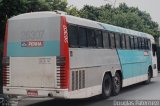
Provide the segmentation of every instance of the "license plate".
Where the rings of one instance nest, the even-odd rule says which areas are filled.
[[[27,96],[38,96],[38,91],[36,90],[27,90]]]

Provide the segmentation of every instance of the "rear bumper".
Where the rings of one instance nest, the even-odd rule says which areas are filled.
[[[44,97],[59,98],[63,98],[65,99],[66,98],[67,100],[68,96],[68,89],[58,89],[44,88],[34,88],[20,87],[3,87],[3,93],[7,95],[16,96],[21,96],[30,97],[32,96],[28,96],[27,93],[28,90],[34,90],[38,92],[38,95],[34,96],[31,97]]]

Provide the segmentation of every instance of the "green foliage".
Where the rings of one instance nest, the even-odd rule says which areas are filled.
[[[68,5],[67,0],[45,0],[45,1],[48,5],[49,6],[49,10],[58,10],[65,11],[67,7],[67,3]]]
[[[77,8],[73,6],[69,6],[66,10],[67,14],[75,16],[80,17],[80,13],[78,9]]]

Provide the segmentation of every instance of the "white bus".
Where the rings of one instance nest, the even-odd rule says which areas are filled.
[[[3,68],[3,93],[12,96],[45,97],[71,99],[86,98],[99,95],[103,98],[107,98],[111,95],[117,95],[120,91],[122,87],[128,86],[136,83],[145,81],[146,83],[150,82],[152,77],[156,77],[157,75],[156,50],[154,38],[148,34],[119,27],[90,20],[54,12],[34,12],[30,13],[27,13],[12,17],[8,21],[6,27],[6,31],[4,47]]]

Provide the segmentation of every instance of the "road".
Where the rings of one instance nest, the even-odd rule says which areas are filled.
[[[137,84],[127,87],[123,88],[120,93],[119,95],[110,97],[109,99],[102,100],[97,97],[87,99],[77,100],[58,100],[50,99],[52,100],[44,99],[38,100],[34,98],[26,99],[23,100],[18,103],[18,106],[24,106],[28,105],[33,106],[111,106],[115,105],[116,101],[121,100],[132,100],[160,100],[160,73],[159,76],[157,78],[153,78],[151,83],[149,85],[145,85],[141,83]]]

